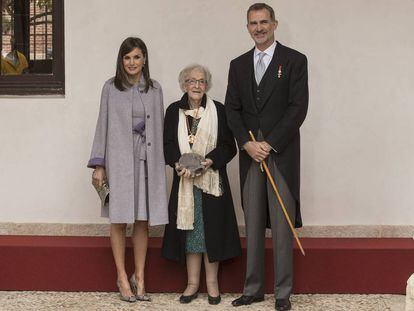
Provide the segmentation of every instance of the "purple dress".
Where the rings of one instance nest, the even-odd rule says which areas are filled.
[[[133,90],[132,119],[133,142],[134,162],[134,210],[135,220],[148,220],[148,188],[146,152],[145,135],[145,109],[140,91],[138,87],[134,85]]]

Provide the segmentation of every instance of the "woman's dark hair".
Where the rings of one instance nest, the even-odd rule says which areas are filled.
[[[114,80],[114,85],[118,90],[123,91],[127,88],[132,86],[128,78],[128,75],[124,68],[123,63],[123,57],[130,52],[136,48],[141,50],[145,59],[144,65],[142,69],[142,73],[145,81],[145,87],[144,91],[148,92],[149,87],[153,87],[153,83],[150,78],[148,53],[147,48],[144,42],[140,38],[134,37],[127,37],[122,43],[119,49],[118,58],[117,56],[116,74]]]

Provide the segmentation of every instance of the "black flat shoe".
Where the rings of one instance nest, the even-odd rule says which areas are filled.
[[[275,305],[275,309],[278,311],[282,311],[291,310],[291,304],[289,299],[276,299]]]
[[[242,295],[242,296],[232,301],[232,305],[236,307],[244,305],[249,305],[253,303],[258,302],[264,301],[264,296],[258,296],[260,297],[252,296]]]
[[[216,305],[220,303],[221,301],[221,297],[219,294],[217,297],[213,297],[209,295],[208,296],[208,303],[211,305]]]
[[[189,303],[193,300],[197,298],[198,294],[198,292],[195,293],[191,295],[185,296],[186,295],[181,295],[179,299],[180,303],[184,304],[188,304]]]

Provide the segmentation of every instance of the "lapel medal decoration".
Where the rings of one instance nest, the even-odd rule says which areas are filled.
[[[282,75],[282,65],[280,65],[279,64],[277,76],[279,80],[280,79]]]

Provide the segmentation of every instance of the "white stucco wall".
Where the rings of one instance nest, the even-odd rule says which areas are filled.
[[[306,54],[309,62],[310,103],[308,116],[302,128],[302,200],[304,223],[310,225],[384,224],[395,225],[411,225],[414,221],[414,168],[412,157],[414,150],[414,126],[411,120],[414,115],[414,71],[413,0],[363,0],[339,1],[323,0],[282,0],[267,2],[274,7],[279,23],[276,36],[279,41]],[[65,20],[66,94],[64,98],[0,98],[0,222],[36,222],[91,223],[106,222],[100,215],[97,197],[90,183],[90,170],[86,169],[97,116],[101,86],[114,73],[117,50],[123,39],[131,35],[140,36],[148,44],[151,75],[163,85],[166,105],[182,96],[176,80],[179,70],[190,62],[206,64],[212,71],[214,85],[209,95],[220,101],[224,101],[229,61],[254,46],[245,28],[245,13],[251,1],[229,0],[200,1],[196,0],[153,1],[67,0],[65,4]],[[228,168],[239,219],[241,221],[237,163],[235,159]]]

